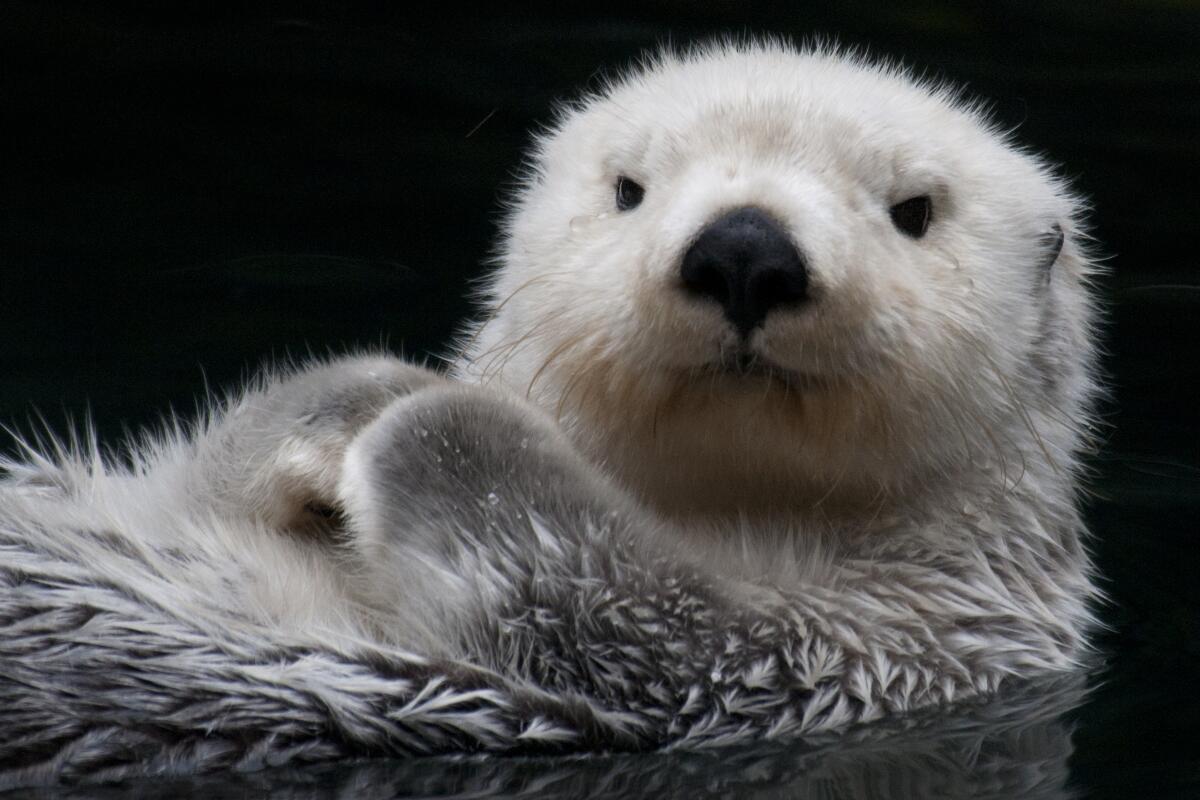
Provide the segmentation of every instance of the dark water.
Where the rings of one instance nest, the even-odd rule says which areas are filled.
[[[460,13],[442,21],[418,20],[395,12],[349,13],[338,3],[273,4],[217,14],[207,4],[7,2],[0,13],[0,125],[8,140],[0,180],[0,421],[23,426],[36,408],[60,431],[89,412],[106,438],[153,421],[168,407],[187,413],[207,387],[230,386],[264,358],[383,342],[413,355],[436,354],[469,308],[463,299],[487,254],[495,211],[532,126],[547,119],[551,103],[666,37],[681,41],[722,32],[828,33],[968,84],[1029,144],[1058,162],[1095,205],[1095,234],[1111,257],[1104,292],[1111,317],[1105,333],[1113,391],[1089,511],[1107,591],[1106,663],[1088,676],[1091,686],[1032,687],[978,709],[788,750],[578,760],[376,763],[112,789],[118,796],[412,796],[457,792],[459,796],[1044,797],[1193,797],[1200,789],[1200,555],[1200,401],[1200,8],[1184,0],[1128,3],[811,3],[747,10],[742,3],[606,3],[586,11]]]

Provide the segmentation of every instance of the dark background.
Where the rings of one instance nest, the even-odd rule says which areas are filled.
[[[749,6],[741,2],[610,2],[532,10],[445,10],[438,20],[392,11],[347,11],[341,3],[254,4],[224,13],[202,3],[5,2],[0,11],[0,122],[5,138],[0,180],[0,422],[28,431],[35,411],[60,433],[89,413],[107,441],[159,418],[168,408],[189,414],[204,391],[232,386],[264,359],[381,343],[415,356],[438,353],[470,308],[464,299],[486,256],[498,206],[534,127],[549,120],[552,104],[660,42],[759,32],[829,35],[953,79],[993,102],[995,116],[1035,150],[1050,156],[1094,203],[1094,231],[1112,270],[1102,287],[1110,320],[1104,331],[1112,393],[1089,511],[1112,603],[1104,611],[1110,666],[1092,700],[1079,711],[1072,779],[1086,796],[1126,797],[1144,790],[1185,792],[1200,781],[1195,731],[1200,724],[1200,584],[1196,518],[1200,511],[1200,358],[1200,201],[1200,8],[1189,2],[891,3],[852,1]]]

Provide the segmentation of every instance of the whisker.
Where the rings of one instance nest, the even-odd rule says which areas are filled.
[[[521,292],[533,285],[544,282],[552,281],[557,278],[570,275],[570,271],[556,271],[535,276],[520,285],[499,303],[489,309],[483,321],[478,325],[470,338],[463,346],[462,351],[467,353],[475,345],[486,327],[493,322],[510,301]]]
[[[511,360],[523,346],[542,334],[547,326],[555,322],[570,310],[564,308],[547,317],[540,320],[531,328],[515,340],[504,342],[497,346],[490,349],[477,358],[481,359],[489,355],[493,356],[481,369],[481,374],[485,380],[489,380],[506,369]]]
[[[973,336],[968,335],[966,339],[986,362],[1007,393],[1017,414],[1038,445],[1046,459],[1048,464],[1055,473],[1061,474],[1062,470],[1057,461],[1051,454],[1043,437],[1036,427],[1025,403],[1018,394],[1007,377],[995,362],[991,356]]]
[[[560,357],[590,336],[591,332],[585,332],[569,338],[560,343],[546,358],[530,380],[526,390],[526,398],[532,398],[534,387],[545,371]]]

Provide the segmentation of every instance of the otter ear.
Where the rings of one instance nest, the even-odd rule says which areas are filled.
[[[1056,262],[1064,246],[1065,236],[1061,225],[1057,222],[1052,225],[1051,229],[1039,237],[1039,242],[1043,253],[1040,265],[1047,274],[1047,280],[1049,276],[1049,270]]]

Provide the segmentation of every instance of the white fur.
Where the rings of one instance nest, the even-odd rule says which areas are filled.
[[[1080,247],[1078,202],[1040,161],[1013,147],[974,109],[945,88],[914,83],[902,70],[823,50],[798,54],[785,46],[704,49],[679,57],[665,56],[564,111],[553,130],[542,136],[506,224],[500,264],[486,297],[495,314],[469,336],[458,374],[528,396],[557,415],[581,448],[644,499],[670,514],[777,514],[794,523],[824,513],[865,523],[868,508],[909,510],[919,503],[946,504],[949,483],[972,495],[1000,496],[1019,481],[1054,490],[1067,502],[1091,396],[1089,306],[1083,286],[1091,267]],[[753,337],[755,351],[778,366],[810,376],[822,384],[812,391],[712,375],[705,369],[735,344],[736,334],[713,305],[696,302],[678,288],[682,253],[707,221],[742,204],[762,207],[782,220],[806,256],[819,299],[804,313],[774,313]],[[911,241],[894,230],[888,206],[920,193],[934,197],[934,222],[925,238]],[[1057,223],[1065,229],[1068,243],[1049,277],[1039,268],[1039,237]],[[616,176],[627,175],[647,187],[643,205],[621,214],[612,205]],[[1060,370],[1061,386],[1045,390],[1027,368],[1035,351]],[[1038,342],[1047,305],[1060,341]]]

